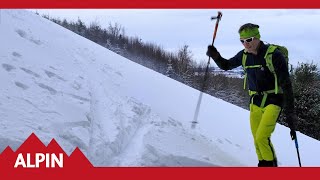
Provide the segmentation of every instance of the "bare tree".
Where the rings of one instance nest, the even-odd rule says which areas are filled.
[[[123,35],[124,33],[124,28],[122,31],[122,26],[120,24],[116,23],[115,22],[114,27],[110,21],[108,28],[109,33],[113,36],[119,38],[121,30],[122,32],[123,30]]]

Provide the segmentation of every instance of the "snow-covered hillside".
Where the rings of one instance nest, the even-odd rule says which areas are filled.
[[[23,10],[1,10],[0,37],[0,153],[9,145],[15,150],[33,132],[46,144],[54,137],[68,154],[72,152],[78,146],[95,166],[256,166],[257,162],[249,125],[249,112],[245,110],[205,94],[202,101],[199,117],[199,123],[195,129],[191,129],[191,123],[198,98],[200,92],[130,61],[31,12]],[[298,166],[294,143],[290,140],[289,131],[286,127],[278,125],[273,136],[273,141],[276,148],[280,166]],[[316,155],[320,150],[320,142],[298,133],[302,165],[309,166],[320,166],[320,157]]]

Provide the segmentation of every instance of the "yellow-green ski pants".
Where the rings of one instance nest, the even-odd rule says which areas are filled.
[[[276,158],[276,154],[270,138],[275,128],[277,120],[281,112],[281,107],[280,107],[276,105],[270,104],[265,107],[262,108],[251,103],[250,106],[250,122],[252,134],[254,139],[254,143],[258,160],[262,160],[271,161],[275,159]]]

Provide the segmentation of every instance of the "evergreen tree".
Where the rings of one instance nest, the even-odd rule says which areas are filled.
[[[78,16],[78,20],[76,24],[76,33],[82,36],[84,36],[85,35],[86,27],[84,23],[85,22],[82,22],[79,18]]]
[[[173,75],[174,71],[173,73],[172,60],[170,59],[168,59],[168,61],[166,75],[167,76],[171,78],[173,77]]]

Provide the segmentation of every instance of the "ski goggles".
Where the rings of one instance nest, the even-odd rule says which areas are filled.
[[[251,38],[244,39],[240,39],[241,43],[243,44],[245,42],[249,43],[253,41],[254,37],[249,37]]]

